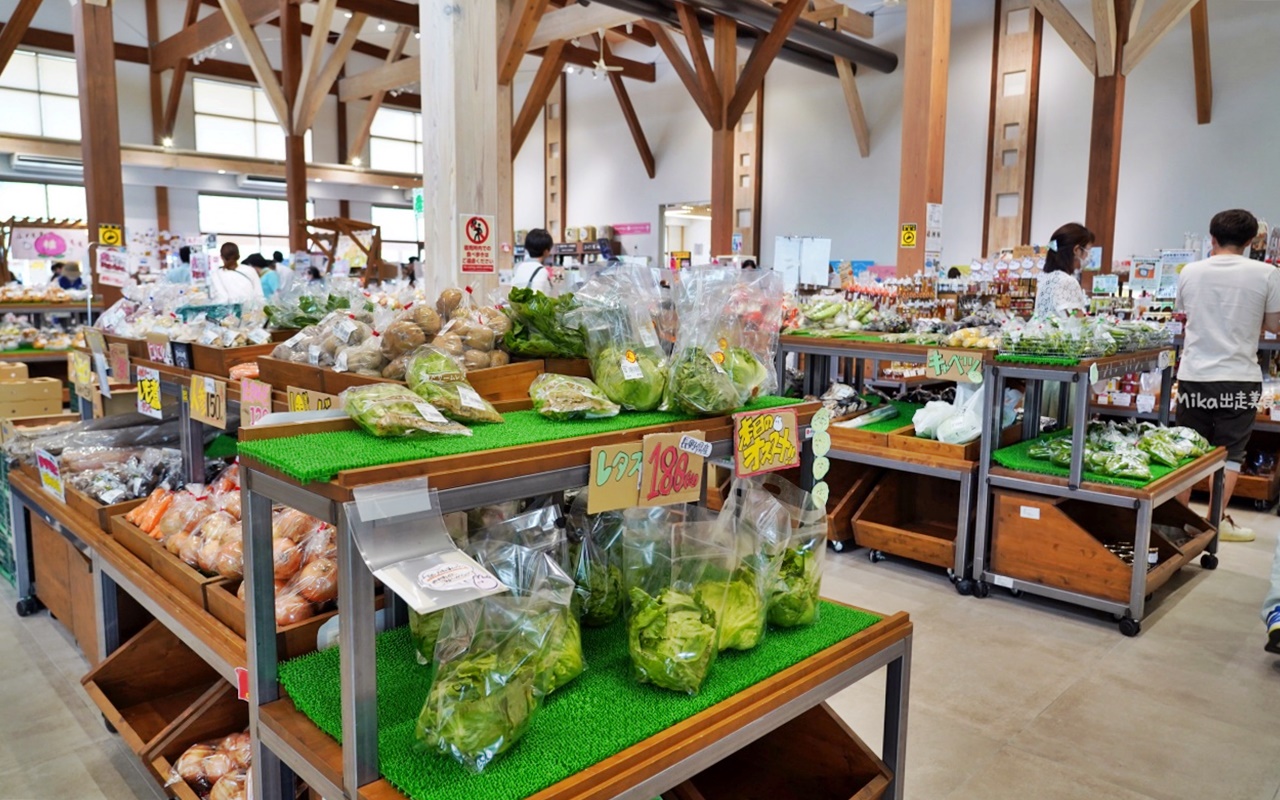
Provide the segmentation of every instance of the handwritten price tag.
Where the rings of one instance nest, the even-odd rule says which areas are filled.
[[[104,337],[100,330],[93,328],[87,328],[85,331],[85,340],[92,354],[105,354],[107,349]]]
[[[798,418],[794,409],[778,409],[769,411],[751,412],[735,415],[734,451],[735,455],[735,472],[738,478],[786,469],[798,466],[800,461],[800,449],[798,435]]]
[[[704,456],[700,454],[699,443],[706,445],[705,450],[710,451],[710,445],[703,440],[703,432],[693,432],[686,434],[675,433],[665,434],[652,434],[644,437],[642,449],[642,470],[639,503],[642,508],[698,501],[701,497],[702,483],[704,472]]]
[[[639,490],[643,460],[643,447],[641,443],[594,447],[591,454],[588,502],[588,513],[593,514],[637,506],[639,501]]]
[[[190,382],[189,399],[190,415],[192,419],[220,429],[226,429],[226,384],[212,377],[193,375]]]
[[[158,419],[162,417],[162,407],[159,372],[155,369],[139,366],[137,370],[137,409],[139,413]]]
[[[127,345],[117,343],[109,344],[109,352],[110,370],[113,381],[119,384],[130,384],[130,363]]]
[[[37,465],[41,481],[42,488],[60,501],[65,503],[65,489],[58,460],[44,450],[36,449]]]
[[[147,333],[146,338],[149,360],[168,365],[173,365],[173,360],[169,339],[165,334],[159,333]]]
[[[927,351],[926,368],[926,376],[933,379],[981,384],[983,379],[983,355],[974,351],[932,348]]]
[[[93,381],[91,360],[89,354],[74,350],[69,353],[69,368],[71,381],[75,387],[76,395],[87,400],[92,400],[92,385]]]
[[[293,412],[301,412],[323,410],[338,409],[342,408],[342,403],[339,397],[321,392],[303,389],[297,387],[289,386],[287,390],[288,411]]]
[[[272,412],[271,385],[255,380],[246,378],[241,380],[240,391],[241,427],[251,427],[258,424],[262,418]]]

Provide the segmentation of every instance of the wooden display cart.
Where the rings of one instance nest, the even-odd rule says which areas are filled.
[[[393,279],[399,276],[399,266],[381,258],[381,226],[366,222],[340,217],[327,217],[306,221],[306,233],[309,245],[322,251],[332,265],[340,256],[339,247],[344,239],[350,242],[363,253],[367,261],[364,271],[364,283]]]

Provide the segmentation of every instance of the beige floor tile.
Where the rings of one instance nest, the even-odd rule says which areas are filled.
[[[959,783],[957,788],[945,797],[951,800],[1065,800],[1150,800],[1150,795],[1136,793],[1052,761],[1022,751],[1014,747],[1005,747],[993,756],[969,779]]]

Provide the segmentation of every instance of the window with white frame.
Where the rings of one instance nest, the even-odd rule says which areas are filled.
[[[242,84],[202,79],[193,79],[195,119],[196,148],[203,152],[278,160],[285,160],[285,136],[265,92],[260,88]],[[304,137],[307,163],[312,161],[312,138],[309,130]]]
[[[5,109],[0,115],[0,132],[66,139],[80,139],[81,133],[76,64],[74,59],[26,51],[15,51],[0,77],[0,108]]]
[[[85,191],[82,186],[9,181],[0,181],[0,221],[12,218],[32,218],[85,220],[87,215]]]
[[[369,165],[371,169],[397,172],[409,172],[420,175],[423,171],[423,148],[422,115],[417,112],[380,107],[375,114],[370,130],[370,154]]]
[[[388,261],[399,263],[407,263],[410,257],[419,255],[419,243],[423,234],[419,231],[416,216],[412,208],[407,208],[373,205],[371,209],[371,222],[379,226],[382,242],[381,257]]]
[[[198,215],[201,234],[216,234],[219,246],[226,242],[235,242],[243,257],[255,252],[262,253],[269,261],[274,251],[289,252],[289,222],[287,201],[283,200],[209,194],[200,194],[198,198]],[[307,203],[307,220],[314,216],[313,203]]]

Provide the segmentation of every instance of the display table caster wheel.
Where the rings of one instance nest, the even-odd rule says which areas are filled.
[[[1017,598],[1021,597],[1025,593],[1021,590],[1016,588],[1011,587],[1007,590],[1012,597]]]
[[[1204,553],[1200,560],[1201,567],[1207,570],[1213,570],[1217,568],[1219,560],[1216,554],[1210,553]]]
[[[846,543],[841,540],[832,540],[828,542],[830,547],[836,553],[843,552],[846,548]]]
[[[118,734],[118,732],[114,725],[102,714],[102,721],[105,728],[109,733],[114,734]]]
[[[16,611],[19,617],[28,617],[38,612],[43,607],[38,598],[33,596],[20,599],[16,605]]]
[[[975,586],[975,582],[971,579],[963,578],[954,581],[954,585],[958,593],[962,596],[970,596],[974,594]]]
[[[1273,504],[1271,501],[1260,499],[1254,501],[1254,508],[1258,511],[1265,512],[1272,508]]]
[[[990,584],[984,581],[980,580],[975,583],[973,590],[973,596],[980,599],[988,597],[990,593]]]
[[[886,558],[885,554],[878,550],[868,550],[868,558],[871,563],[877,563],[885,560]]]
[[[1131,618],[1126,616],[1120,620],[1118,628],[1121,634],[1127,637],[1135,637],[1141,632],[1141,626],[1140,622]]]

